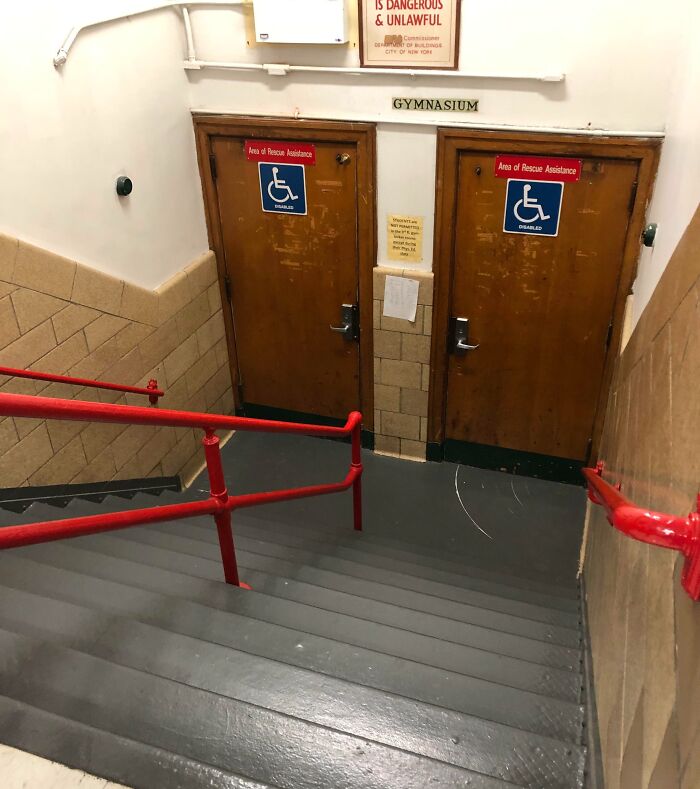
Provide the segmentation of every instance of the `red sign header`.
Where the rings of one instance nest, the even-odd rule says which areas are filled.
[[[527,180],[567,182],[574,182],[580,180],[581,174],[581,160],[569,158],[544,157],[512,155],[496,155],[494,176],[502,178],[513,178]]]
[[[245,148],[247,159],[251,161],[273,163],[301,164],[316,165],[316,148],[314,144],[288,142],[272,140],[245,140]]]

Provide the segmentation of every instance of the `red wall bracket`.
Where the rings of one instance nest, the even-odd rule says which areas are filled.
[[[693,600],[700,600],[700,494],[697,499],[696,510],[684,518],[657,512],[636,506],[621,494],[620,485],[614,486],[602,480],[604,464],[600,461],[595,468],[584,468],[582,472],[587,482],[589,499],[594,503],[603,506],[606,511],[608,521],[616,528],[625,534],[646,543],[679,551],[684,555],[685,561],[681,581],[683,587]]]

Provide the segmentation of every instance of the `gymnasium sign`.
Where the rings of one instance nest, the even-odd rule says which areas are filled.
[[[479,108],[479,99],[443,98],[408,98],[394,97],[392,100],[392,107],[396,110],[426,111],[447,112],[478,112]]]
[[[438,69],[457,69],[459,50],[459,12],[461,0],[358,0],[360,25],[360,50],[361,66],[368,67]]]

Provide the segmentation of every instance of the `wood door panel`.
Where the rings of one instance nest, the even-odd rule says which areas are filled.
[[[359,346],[328,328],[341,322],[340,304],[358,302],[357,180],[355,144],[347,143],[316,142],[316,166],[306,166],[307,216],[297,216],[262,212],[257,163],[246,159],[242,138],[222,137],[212,143],[218,171],[217,186],[222,233],[231,290],[238,363],[246,402],[277,408],[341,418],[360,406]],[[350,163],[342,165],[335,158],[339,152],[351,153]]]
[[[494,177],[494,151],[460,151],[458,160],[456,212],[450,314],[470,319],[470,343],[480,343],[480,349],[462,356],[450,355],[447,364],[446,438],[560,457],[583,460],[588,450],[605,364],[610,322],[614,311],[638,167],[635,160],[584,158],[581,181],[565,185],[558,237],[507,234],[502,231],[507,180]]]

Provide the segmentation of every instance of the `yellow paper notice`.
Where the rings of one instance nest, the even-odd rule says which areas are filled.
[[[388,259],[392,261],[423,262],[423,216],[387,215],[387,233]]]

